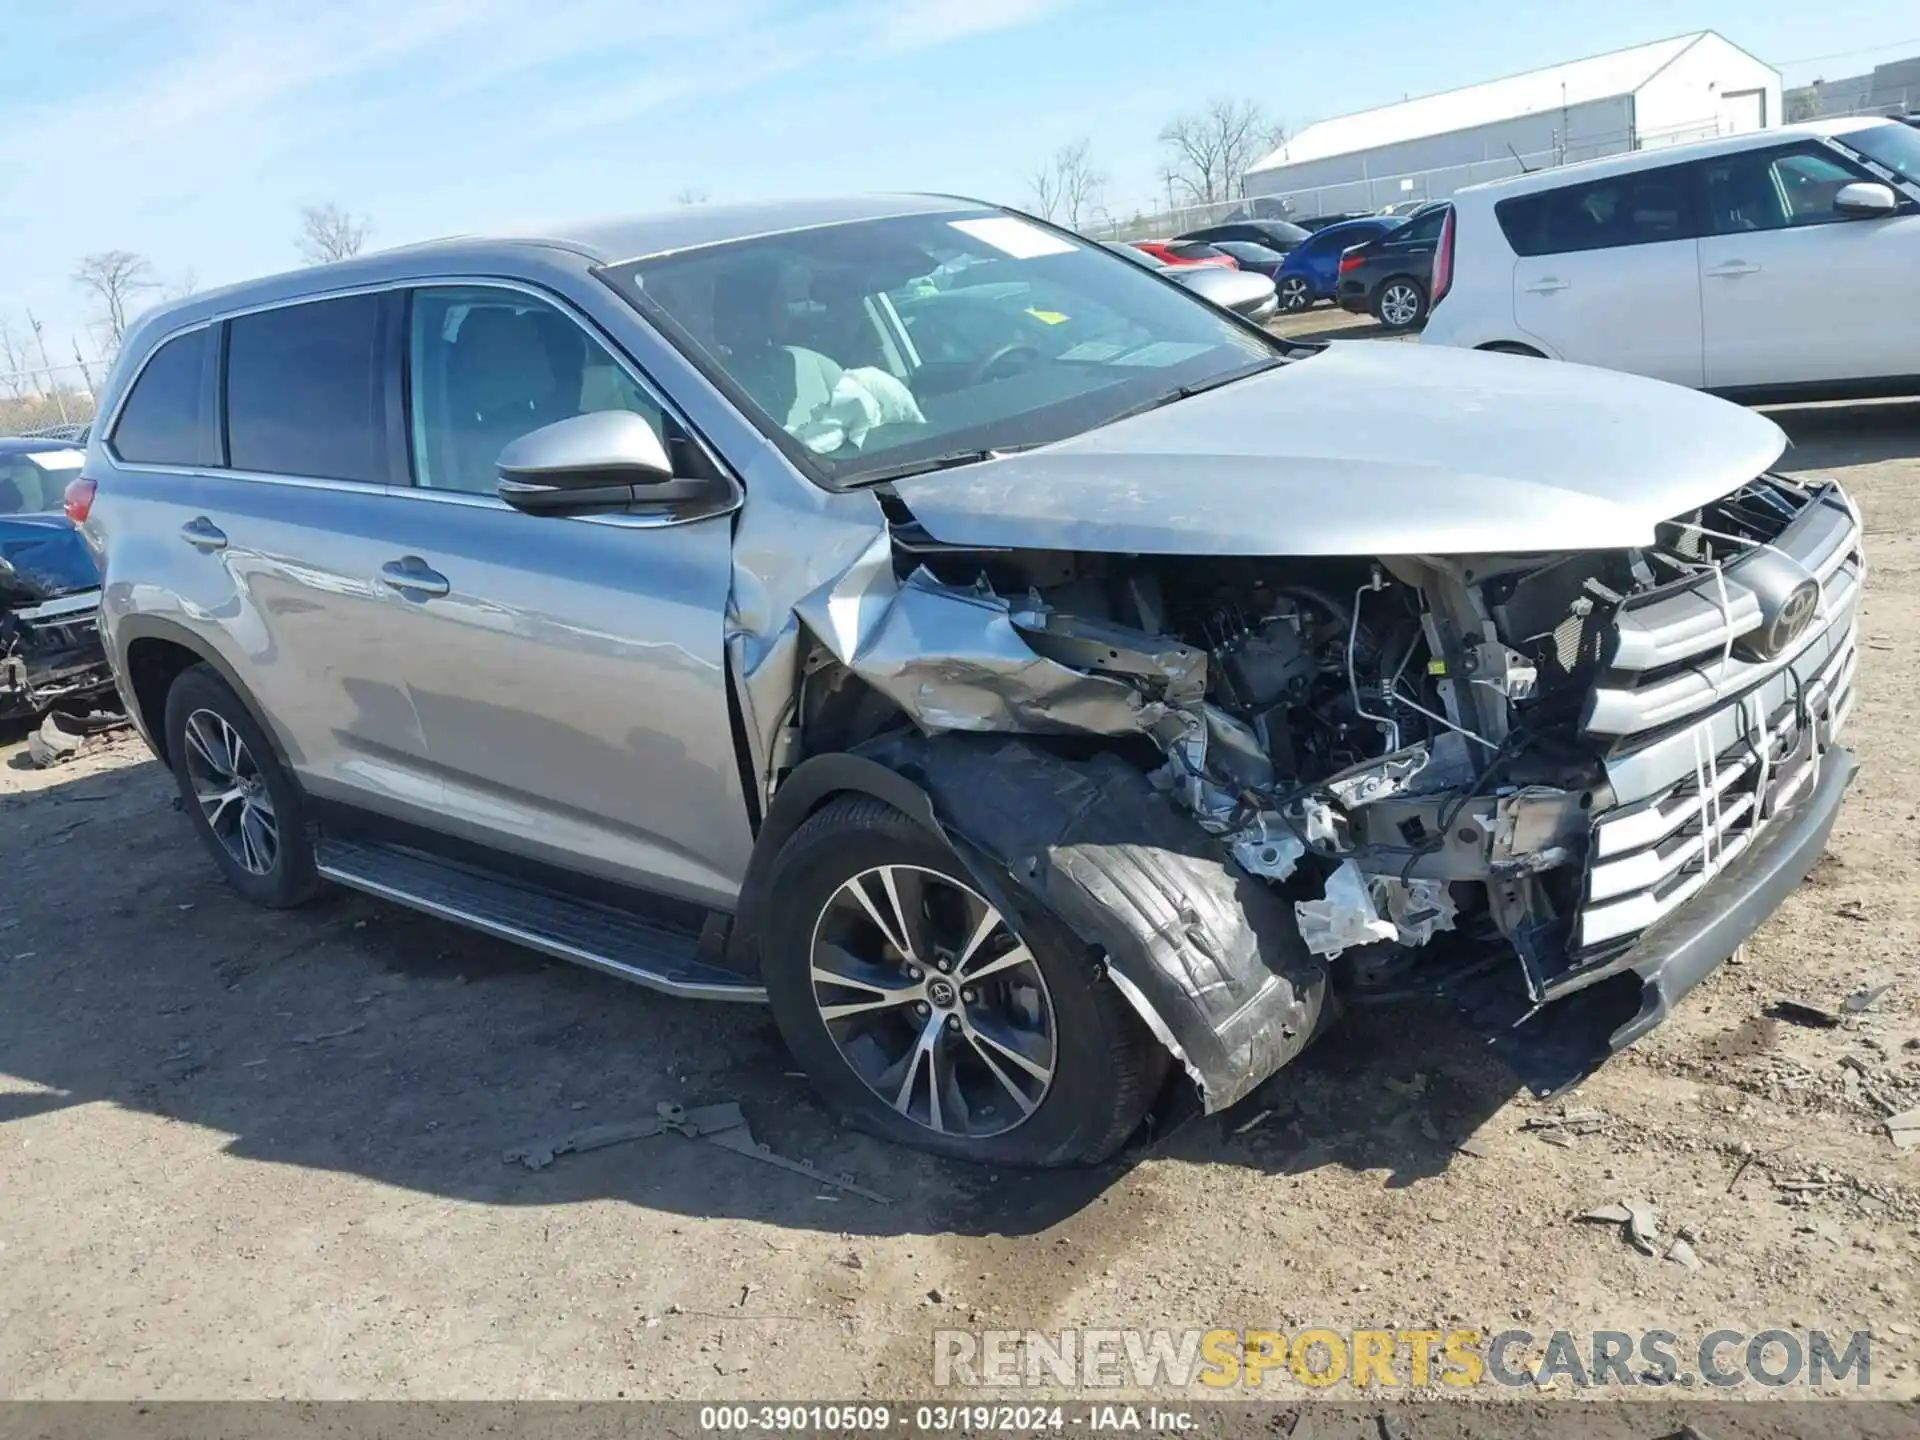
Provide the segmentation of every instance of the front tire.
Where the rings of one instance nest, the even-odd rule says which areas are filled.
[[[1165,1074],[1166,1056],[1084,947],[1045,914],[1002,915],[986,898],[944,841],[871,796],[847,795],[813,815],[781,849],[771,880],[762,968],[773,1018],[794,1055],[829,1102],[851,1124],[905,1145],[976,1162],[1045,1166],[1099,1162],[1117,1151],[1143,1118]]]
[[[244,703],[210,666],[200,663],[182,671],[168,691],[164,721],[165,745],[184,808],[227,882],[246,899],[267,908],[292,908],[313,899],[321,889],[300,791],[280,763],[272,745]]]
[[[1314,297],[1308,283],[1299,275],[1282,277],[1276,292],[1281,311],[1288,313],[1299,313],[1310,309],[1314,303]]]
[[[1394,276],[1380,286],[1374,297],[1373,314],[1382,327],[1396,333],[1411,330],[1424,323],[1429,306],[1426,288],[1410,277]]]

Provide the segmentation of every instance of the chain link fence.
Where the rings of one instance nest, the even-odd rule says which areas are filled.
[[[95,390],[107,367],[105,361],[91,361],[0,372],[0,436],[17,436],[51,427],[83,425],[93,419],[96,407]]]

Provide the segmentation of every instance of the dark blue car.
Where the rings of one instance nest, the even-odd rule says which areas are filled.
[[[1280,310],[1287,312],[1304,311],[1320,301],[1334,298],[1338,290],[1339,262],[1345,249],[1372,240],[1404,223],[1400,218],[1376,216],[1342,222],[1320,229],[1286,255],[1285,262],[1275,277]]]
[[[72,441],[0,437],[0,719],[21,718],[58,705],[81,705],[113,685],[97,631],[99,576],[95,561],[63,507],[66,485],[80,474],[83,454]]]

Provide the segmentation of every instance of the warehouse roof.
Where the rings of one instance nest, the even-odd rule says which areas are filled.
[[[1309,126],[1251,167],[1255,172],[1367,150],[1397,142],[1453,132],[1524,115],[1633,93],[1688,49],[1713,32],[1701,31],[1319,122]]]

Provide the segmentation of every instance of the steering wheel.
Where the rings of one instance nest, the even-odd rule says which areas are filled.
[[[1040,351],[1031,344],[1017,341],[1002,346],[993,351],[976,364],[968,374],[968,387],[983,385],[997,379],[1008,378],[1031,369],[1043,358]]]

